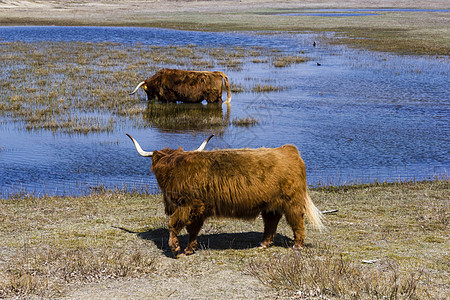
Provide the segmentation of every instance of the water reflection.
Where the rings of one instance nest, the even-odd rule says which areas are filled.
[[[201,103],[161,103],[153,101],[149,101],[143,117],[150,127],[155,127],[168,132],[187,132],[194,131],[206,132],[204,131],[213,132],[217,134],[223,133],[224,129],[230,124],[231,104],[225,105],[214,103],[209,103],[205,104]],[[223,107],[225,107],[226,111],[224,115]]]

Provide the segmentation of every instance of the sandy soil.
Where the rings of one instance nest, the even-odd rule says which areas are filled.
[[[83,286],[75,289],[70,292],[62,299],[264,299],[274,299],[278,298],[275,292],[264,286],[252,276],[245,275],[240,272],[229,270],[215,270],[205,270],[205,275],[192,277],[188,276],[173,276],[169,277],[158,275],[150,279],[141,279],[117,280]]]

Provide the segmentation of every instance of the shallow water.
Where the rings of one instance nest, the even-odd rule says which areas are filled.
[[[213,114],[230,120],[249,116],[258,120],[259,124],[253,127],[225,126],[219,133],[211,128],[200,130],[193,128],[175,130],[156,124],[148,128],[137,129],[131,125],[118,128],[112,133],[83,135],[54,134],[48,131],[28,132],[6,118],[1,119],[0,136],[0,183],[2,197],[12,193],[59,194],[82,194],[100,187],[136,188],[157,191],[156,183],[150,171],[150,159],[140,158],[124,132],[130,133],[149,151],[169,147],[197,148],[212,131],[217,134],[206,148],[276,147],[288,143],[296,145],[299,149],[307,167],[309,185],[418,179],[426,179],[447,174],[450,163],[450,96],[450,62],[448,58],[403,56],[354,50],[339,46],[319,45],[312,47],[314,36],[306,34],[260,35],[237,33],[209,33],[143,28],[51,27],[2,27],[0,31],[0,38],[3,42],[21,40],[26,42],[45,41],[73,41],[96,42],[110,41],[131,46],[135,43],[155,45],[242,46],[263,46],[293,53],[303,50],[310,60],[306,63],[280,68],[246,62],[241,70],[223,70],[236,82],[245,82],[249,77],[262,79],[287,87],[282,92],[233,94],[231,108],[224,105]]]

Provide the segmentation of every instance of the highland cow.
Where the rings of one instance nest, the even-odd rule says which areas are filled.
[[[189,71],[174,69],[163,69],[150,78],[140,82],[130,95],[133,95],[141,86],[147,94],[148,101],[155,99],[161,102],[172,102],[199,103],[205,100],[209,103],[222,103],[223,83],[227,90],[227,99],[225,103],[231,102],[231,91],[228,78],[223,72],[215,71]]]
[[[181,149],[167,149],[151,152],[143,151],[137,141],[128,134],[140,155],[152,158],[151,168],[162,191],[166,214],[170,216],[169,225],[169,245],[175,257],[182,253],[177,236],[185,226],[190,238],[184,251],[186,255],[193,254],[197,247],[197,236],[205,220],[209,217],[223,217],[247,219],[254,219],[261,213],[264,224],[264,231],[260,248],[267,248],[272,242],[280,219],[284,215],[294,234],[294,249],[303,249],[305,233],[304,215],[318,229],[322,229],[321,213],[312,202],[307,191],[305,165],[294,145],[285,145],[278,148],[234,149],[207,151],[202,152],[211,135],[196,151],[185,151]]]

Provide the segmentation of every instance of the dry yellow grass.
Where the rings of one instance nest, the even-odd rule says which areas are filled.
[[[292,249],[292,231],[283,218],[279,226],[273,247],[263,250],[257,248],[263,229],[262,220],[248,221],[210,219],[204,226],[199,236],[200,250],[193,255],[174,260],[167,244],[168,234],[167,221],[160,196],[117,191],[107,191],[83,197],[15,197],[0,200],[0,240],[0,297],[65,296],[72,298],[93,298],[101,296],[108,290],[116,291],[110,295],[111,299],[130,299],[138,297],[175,298],[188,295],[219,298],[252,298],[297,297],[322,296],[334,299],[352,299],[352,293],[359,293],[358,299],[388,298],[393,299],[446,299],[450,295],[448,253],[450,184],[448,180],[430,182],[333,187],[311,190],[311,196],[320,210],[339,209],[336,214],[326,215],[327,231],[320,233],[307,228],[306,248],[303,252],[295,254]],[[188,241],[184,231],[180,240],[184,246]],[[362,260],[373,260],[373,264],[363,265]]]

